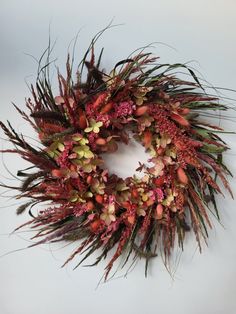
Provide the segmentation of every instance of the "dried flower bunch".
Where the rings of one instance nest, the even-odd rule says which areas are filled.
[[[104,276],[106,281],[114,263],[120,255],[125,256],[125,264],[132,255],[134,261],[141,256],[146,258],[146,272],[149,260],[162,250],[167,261],[177,240],[182,249],[186,232],[192,229],[201,251],[201,241],[208,237],[207,229],[211,224],[208,213],[212,206],[219,219],[215,195],[222,192],[215,178],[220,178],[225,188],[232,194],[226,178],[230,172],[223,162],[223,154],[228,148],[219,135],[222,129],[201,120],[201,113],[211,110],[228,110],[227,106],[220,103],[217,97],[207,94],[194,72],[184,64],[157,64],[157,58],[143,51],[117,63],[109,74],[100,69],[102,51],[96,62],[94,52],[95,37],[78,68],[76,83],[72,78],[72,63],[68,57],[66,78],[58,72],[59,92],[54,96],[45,66],[38,78],[35,87],[31,86],[32,98],[28,99],[26,104],[29,114],[14,106],[37,133],[42,145],[36,148],[29,144],[22,134],[17,134],[12,125],[1,122],[1,129],[16,148],[1,150],[6,153],[16,153],[33,165],[28,169],[18,171],[17,175],[22,178],[22,185],[18,187],[4,186],[18,190],[17,198],[28,198],[27,202],[16,210],[19,215],[28,208],[32,219],[19,228],[28,225],[36,229],[33,239],[39,239],[31,247],[39,244],[60,241],[78,241],[78,247],[68,259],[64,265],[79,254],[85,254],[77,266],[99,248],[100,254],[93,265],[99,263],[115,247],[115,252],[106,267]],[[141,164],[137,170],[145,172],[142,177],[133,176],[123,179],[109,172],[104,165],[102,155],[117,151],[118,141],[128,144],[130,131],[138,142],[142,144],[150,156],[149,165]],[[173,72],[177,69],[185,69],[190,75],[191,79],[187,81],[178,78]],[[50,202],[50,206],[33,214],[32,207],[43,202]],[[82,72],[87,69],[87,78],[82,81]]]

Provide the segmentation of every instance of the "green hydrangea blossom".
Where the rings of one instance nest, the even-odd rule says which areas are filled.
[[[100,128],[103,124],[103,122],[99,121],[97,122],[93,119],[92,118],[89,122],[89,125],[91,125],[84,130],[87,134],[88,133],[93,131],[95,133],[99,133],[100,129]]]
[[[76,135],[72,137],[72,140],[78,142],[79,142],[80,145],[85,145],[89,143],[87,142],[89,142],[87,138],[82,137],[82,135],[78,134],[80,135]]]
[[[62,152],[63,151],[65,147],[62,143],[57,140],[55,141],[49,146],[47,150],[47,154],[52,158],[54,158],[58,156],[59,156],[60,152]]]
[[[77,157],[78,159],[85,158],[87,159],[95,157],[94,156],[94,155],[90,150],[89,146],[85,145],[80,145],[82,146],[75,146],[73,149],[73,153],[74,151],[77,155]]]

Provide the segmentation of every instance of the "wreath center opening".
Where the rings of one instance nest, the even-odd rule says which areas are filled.
[[[108,169],[109,173],[114,174],[124,179],[128,177],[135,175],[140,178],[145,174],[143,170],[136,170],[143,164],[149,166],[153,164],[147,160],[151,158],[149,153],[145,151],[145,147],[140,143],[134,139],[132,134],[130,134],[128,144],[121,142],[117,142],[118,148],[114,153],[106,153],[101,155],[104,161],[104,168]]]

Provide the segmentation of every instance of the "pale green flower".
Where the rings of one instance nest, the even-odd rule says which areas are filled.
[[[165,166],[161,158],[157,158],[155,162],[155,166],[154,166],[150,168],[149,167],[149,172],[155,176],[159,176],[163,174],[163,170]]]
[[[124,202],[129,200],[131,196],[131,194],[129,190],[125,190],[121,192],[117,195],[116,196],[118,202]]]
[[[147,150],[152,157],[156,157],[157,155],[157,153],[153,146],[154,145],[150,145]]]
[[[174,191],[170,189],[167,189],[167,196],[162,202],[162,204],[166,206],[170,206],[171,204],[174,200],[177,195],[178,194]]]
[[[59,142],[58,145],[58,150],[62,152],[63,150],[64,152],[65,146],[61,143]]]
[[[138,125],[138,129],[141,133],[142,132],[147,128],[149,128],[154,120],[154,118],[153,117],[144,115],[145,116],[141,116],[138,120],[139,121]]]
[[[83,136],[79,134],[74,136],[71,138],[75,141],[79,142],[81,144],[79,145],[84,145],[88,143],[89,142],[87,138],[81,137]]]
[[[146,193],[143,193],[142,196],[142,201],[145,202],[147,201],[149,197],[148,196]]]
[[[89,173],[93,171],[94,170],[96,170],[96,160],[92,159],[93,160],[89,159],[84,159],[85,158],[81,159],[75,159],[71,162],[74,164],[80,166],[83,170],[84,172]]]
[[[121,182],[117,184],[116,187],[116,191],[121,192],[122,191],[129,190],[129,187],[123,182]]]
[[[87,198],[89,198],[93,197],[93,196],[92,192],[88,191],[89,192],[85,192],[84,196]]]
[[[146,174],[141,178],[142,182],[148,183],[150,179],[150,176],[147,174]]]
[[[164,134],[160,137],[162,138],[158,138],[156,139],[157,147],[167,148],[166,147],[167,145],[171,143],[171,139],[168,135]]]
[[[85,203],[86,201],[82,198],[81,197],[78,193],[78,191],[74,190],[73,189],[70,193],[70,196],[69,201],[72,202],[76,202]]]
[[[90,151],[90,147],[86,145],[83,145],[79,146],[75,146],[73,149],[73,153],[74,151],[77,155],[79,159],[84,158],[88,159],[89,158],[93,158],[94,156],[94,154]]]
[[[62,143],[57,140],[55,141],[48,147],[46,151],[47,151],[47,153],[50,157],[54,158],[58,156],[59,156],[60,152],[62,152],[65,148],[65,147]]]
[[[173,157],[171,158],[176,159],[177,155],[175,149],[167,149],[165,153],[167,155],[165,156]]]
[[[100,129],[100,128],[103,124],[103,122],[99,121],[97,122],[93,119],[92,118],[89,122],[89,125],[91,125],[84,130],[87,134],[88,133],[93,131],[95,133],[99,133]]]
[[[114,203],[109,204],[106,208],[104,208],[103,212],[100,216],[100,218],[107,224],[105,225],[109,225],[112,222],[116,220],[115,213],[115,207]]]
[[[136,99],[136,104],[139,106],[141,106],[146,99],[147,101],[147,97],[145,97],[146,94],[154,88],[152,87],[148,87],[142,86],[140,87],[139,87],[137,91],[134,94],[134,95]]]
[[[136,211],[138,216],[145,216],[146,214],[146,210],[145,212],[144,208],[140,207],[138,207]]]
[[[104,194],[105,184],[100,182],[98,179],[94,179],[91,186],[91,189],[93,193],[102,194]]]
[[[85,173],[89,173],[93,171],[94,169],[93,170],[94,166],[90,164],[84,164],[86,165],[82,165],[84,166],[82,167]]]

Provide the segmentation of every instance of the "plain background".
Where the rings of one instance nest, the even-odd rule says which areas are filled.
[[[53,55],[57,59],[56,63],[64,71],[65,58],[69,44],[81,28],[76,51],[78,61],[94,34],[106,26],[114,16],[114,24],[125,24],[107,31],[98,43],[98,48],[105,47],[103,66],[108,68],[137,48],[155,42],[160,42],[170,45],[174,49],[158,43],[152,50],[164,62],[183,62],[195,60],[192,65],[203,74],[206,79],[214,85],[236,89],[236,34],[236,2],[232,0],[150,0],[88,1],[74,0],[59,1],[43,0],[25,1],[0,0],[0,116],[3,121],[9,119],[17,130],[35,138],[32,131],[20,118],[11,104],[12,100],[23,110],[25,97],[30,97],[25,80],[29,83],[34,83],[37,66],[31,55],[38,59],[47,45],[50,23],[52,40],[57,39]],[[119,314],[123,313],[138,314],[145,313],[180,314],[232,314],[236,313],[236,270],[235,266],[236,254],[236,218],[235,203],[226,192],[226,197],[218,199],[223,227],[213,219],[214,227],[210,234],[208,248],[204,247],[203,254],[198,253],[193,236],[189,235],[186,239],[185,249],[182,255],[176,250],[172,262],[173,278],[167,273],[160,256],[152,262],[148,278],[144,279],[144,262],[140,262],[127,278],[122,277],[101,285],[96,289],[106,263],[102,261],[100,265],[94,268],[81,267],[75,271],[72,270],[76,261],[61,270],[60,266],[72,251],[74,246],[53,245],[38,247],[0,257],[0,314],[47,314],[108,313]],[[16,201],[4,197],[11,194],[7,193],[1,196],[0,221],[0,256],[13,250],[26,247],[29,243],[31,234],[27,232],[9,236],[11,231],[29,218],[26,214],[20,217],[15,216]],[[131,151],[120,151],[109,164],[109,169],[124,176],[133,173],[140,156],[145,159],[143,150],[138,146]],[[25,163],[15,156],[5,155],[1,163],[1,181],[10,184],[17,183],[4,177],[11,177],[4,168],[3,163],[16,175],[16,170],[24,167]],[[235,176],[236,172],[235,155],[236,151],[235,136],[223,136],[232,148],[226,155],[226,161]],[[230,119],[220,122],[229,130],[234,130],[236,121],[232,110]],[[236,98],[234,93],[225,90],[226,97]],[[9,147],[5,141],[1,140],[1,147]],[[235,180],[229,179],[235,192]],[[115,277],[125,273],[120,271]]]

